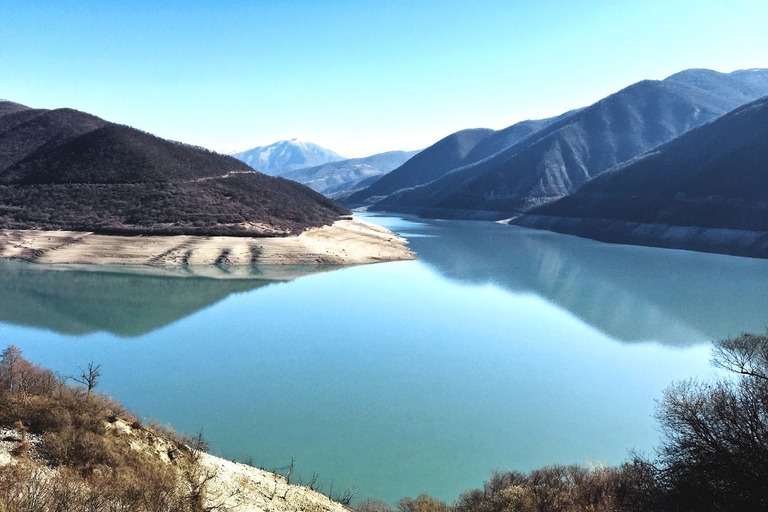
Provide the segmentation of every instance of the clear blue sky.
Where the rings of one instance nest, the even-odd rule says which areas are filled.
[[[222,151],[238,150],[293,137],[312,141],[351,157],[393,149],[417,149],[457,130],[470,127],[501,128],[527,118],[547,117],[591,102],[643,78],[659,79],[686,68],[703,67],[724,71],[768,66],[768,4],[765,0],[699,1],[637,1],[391,0],[175,1],[1,0],[0,5],[0,98],[44,108],[71,107],[166,137]]]

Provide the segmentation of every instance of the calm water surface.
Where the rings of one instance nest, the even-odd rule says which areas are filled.
[[[709,341],[744,331],[762,331],[768,320],[768,261],[687,252],[602,244],[572,237],[487,223],[370,218],[408,237],[421,260],[345,268],[278,283],[262,279],[257,268],[252,279],[221,280],[53,270],[12,262],[0,263],[0,345],[17,344],[29,359],[69,375],[91,360],[103,365],[101,388],[140,414],[189,433],[202,427],[215,454],[283,471],[294,456],[298,475],[306,481],[316,472],[325,490],[355,487],[357,499],[373,498],[391,502],[423,492],[448,500],[484,481],[493,469],[528,469],[552,463],[623,462],[631,449],[650,452],[659,439],[652,416],[655,400],[673,379],[710,376]]]

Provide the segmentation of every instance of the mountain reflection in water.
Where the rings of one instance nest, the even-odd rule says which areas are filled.
[[[359,500],[370,498],[392,502],[424,492],[449,501],[468,488],[479,486],[493,468],[527,470],[553,463],[622,462],[630,449],[647,453],[659,442],[652,407],[671,381],[710,375],[708,341],[746,330],[761,331],[766,320],[768,261],[668,250],[603,244],[573,237],[482,222],[430,221],[378,216],[371,219],[406,235],[421,260],[350,268],[267,286],[328,268],[146,268],[139,274],[113,269],[99,271],[61,270],[9,261],[0,263],[0,339],[18,346],[32,360],[66,375],[92,359],[107,369],[99,387],[145,418],[155,417],[180,431],[204,429],[215,453],[236,461],[251,458],[268,469],[281,468],[296,457],[296,480],[318,474],[325,488],[357,488]],[[112,332],[65,337],[50,330],[66,333]],[[117,341],[114,334],[137,337]]]
[[[654,341],[670,345],[688,345],[731,336],[743,331],[763,331],[768,320],[768,290],[762,277],[768,276],[768,261],[686,251],[606,244],[564,235],[487,222],[457,221],[436,221],[367,215],[368,218],[408,237],[421,261],[447,279],[468,284],[491,284],[516,294],[534,294],[565,310],[613,338],[624,342]],[[121,336],[141,336],[219,302],[234,293],[252,291],[267,285],[338,268],[333,266],[211,267],[194,271],[184,268],[105,268],[95,271],[79,268],[65,269],[0,259],[0,321],[48,329],[65,334],[85,334],[102,330]]]
[[[0,322],[4,322],[53,330],[63,334],[80,335],[103,331],[125,337],[140,336],[195,313],[224,299],[232,294],[254,290],[274,283],[288,281],[297,277],[333,269],[338,267],[309,266],[251,267],[237,269],[239,276],[231,278],[232,269],[213,266],[205,268],[201,276],[188,268],[138,267],[104,267],[96,269],[57,267],[0,259]]]
[[[763,331],[768,320],[768,260],[762,260],[694,252],[602,243],[570,236],[487,222],[461,221],[442,221],[378,216],[375,221],[406,236],[421,260],[449,279],[474,284],[489,283],[513,292],[534,294],[562,308],[615,339],[628,342],[655,341],[671,345],[687,345],[732,336],[744,331]]]

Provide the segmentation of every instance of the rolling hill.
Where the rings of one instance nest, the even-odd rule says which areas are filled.
[[[0,102],[0,228],[92,231],[104,233],[280,236],[299,233],[309,227],[328,225],[349,211],[308,188],[293,182],[253,172],[251,168],[234,158],[177,142],[168,141],[130,127],[114,124],[88,114],[69,109],[44,110],[32,109],[10,102]]]

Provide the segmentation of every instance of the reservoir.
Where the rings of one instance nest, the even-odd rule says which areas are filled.
[[[294,459],[292,482],[316,480],[326,493],[355,489],[355,502],[369,498],[390,502],[424,492],[450,502],[464,490],[481,486],[494,469],[525,471],[552,463],[621,464],[632,450],[651,455],[658,438],[653,404],[672,381],[690,378],[706,379],[714,374],[709,362],[711,341],[745,332],[763,332],[768,324],[768,260],[609,244],[488,222],[440,221],[369,215],[365,218],[406,236],[420,260],[341,268],[286,269],[277,277],[267,269],[253,268],[248,278],[233,279],[115,271],[59,270],[12,261],[0,261],[0,345],[16,344],[29,360],[71,376],[90,361],[103,365],[99,387],[141,416],[192,434],[202,428],[214,454],[284,473]]]

